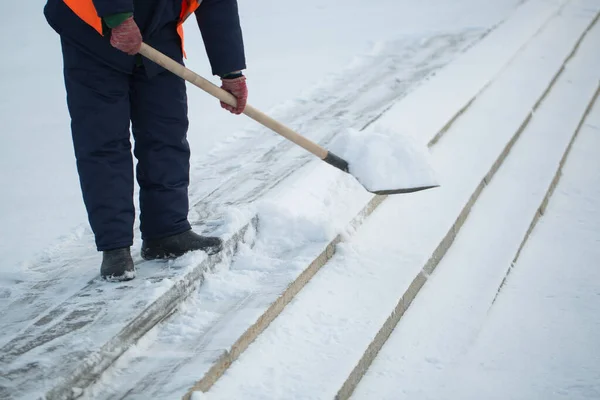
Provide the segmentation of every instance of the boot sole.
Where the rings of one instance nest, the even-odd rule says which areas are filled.
[[[121,282],[133,280],[136,276],[135,271],[125,271],[123,275],[119,275],[115,276],[116,275],[101,276],[102,279],[108,282]]]
[[[203,251],[210,256],[218,253],[223,250],[223,245],[212,247],[208,247],[203,249],[191,250],[185,253],[179,254],[179,255],[162,250],[142,249],[141,252],[141,257],[145,260],[149,261],[156,260],[173,260],[178,258],[190,252],[195,251]]]

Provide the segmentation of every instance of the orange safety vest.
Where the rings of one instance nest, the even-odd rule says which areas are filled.
[[[92,0],[63,0],[64,2],[76,15],[102,35],[103,31],[102,21],[97,12]],[[183,48],[184,39],[183,24],[188,17],[201,5],[199,0],[182,0],[181,12],[177,28],[177,32],[181,38],[182,46]]]

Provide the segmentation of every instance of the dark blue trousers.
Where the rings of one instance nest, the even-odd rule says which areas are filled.
[[[101,251],[130,246],[133,242],[133,228],[135,213],[133,198],[134,186],[133,158],[131,152],[130,125],[135,143],[134,154],[137,160],[136,175],[140,188],[140,218],[142,239],[157,239],[190,230],[190,225],[187,221],[190,148],[186,138],[188,126],[186,89],[184,81],[166,70],[148,79],[143,66],[135,68],[130,75],[100,62],[63,38],[64,73],[75,154],[83,197],[91,227],[95,235],[97,248]]]

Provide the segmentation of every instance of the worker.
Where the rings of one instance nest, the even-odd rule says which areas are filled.
[[[245,108],[248,92],[243,71],[246,67],[242,34],[236,0],[48,0],[43,11],[49,24],[59,35],[63,58],[65,84],[74,150],[82,194],[97,250],[102,252],[101,277],[111,281],[123,281],[135,278],[135,269],[131,253],[135,215],[134,200],[134,166],[131,152],[130,125],[135,144],[133,152],[137,162],[135,175],[139,185],[140,227],[142,238],[141,256],[146,260],[173,259],[191,251],[202,250],[212,255],[222,249],[221,238],[202,236],[192,231],[188,218],[189,202],[188,195],[190,160],[190,148],[187,140],[188,122],[188,107],[185,81],[138,54],[143,41],[182,64],[184,56],[183,22],[194,13],[201,33],[213,74],[220,77],[223,89],[231,93],[237,100],[236,108],[221,102],[221,107],[235,114],[241,114]]]

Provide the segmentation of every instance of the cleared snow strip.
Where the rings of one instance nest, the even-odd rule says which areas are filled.
[[[423,144],[437,141],[453,121],[453,117],[459,115],[472,104],[473,100],[523,51],[524,47],[540,33],[553,17],[558,16],[568,0],[530,0],[521,5],[512,15],[478,43],[454,61],[439,71],[429,80],[415,90],[407,101],[401,101],[376,123],[385,126],[397,126],[401,120],[403,130],[421,140]]]
[[[581,130],[569,156],[557,189],[551,199],[546,212],[533,232],[505,286],[477,335],[463,354],[448,368],[443,369],[443,378],[431,393],[431,398],[481,399],[548,400],[587,400],[600,398],[600,349],[598,335],[600,328],[600,294],[598,289],[600,249],[600,161],[597,152],[600,147],[600,130],[587,124]],[[591,118],[600,123],[600,102],[597,102]],[[474,382],[470,386],[459,383]]]
[[[594,15],[590,12],[580,14],[581,8],[565,14],[569,23],[558,20],[536,42],[521,58],[521,66],[513,64],[474,104],[467,114],[460,118],[451,129],[452,133],[433,150],[434,165],[446,181],[441,189],[405,197],[390,197],[372,216],[348,243],[339,244],[337,254],[296,297],[281,314],[248,349],[203,398],[212,399],[331,398],[346,398],[355,384],[347,381],[380,327],[386,322],[400,316],[447,248],[482,188],[485,180],[497,167],[530,117],[530,112],[538,101],[532,93],[544,92],[549,81],[553,82],[556,69],[548,66],[548,57],[556,51],[565,57]],[[391,313],[381,304],[399,304]],[[523,77],[531,79],[528,85],[523,85]],[[477,151],[464,152],[466,146]],[[545,60],[539,60],[541,55],[547,56]],[[345,381],[349,385],[340,390]]]
[[[600,27],[597,26],[580,49],[582,57],[575,57],[546,100],[535,114],[529,126],[475,206],[455,241],[378,356],[353,396],[357,399],[434,399],[450,395],[445,389],[447,379],[479,334],[498,287],[529,229],[532,218],[552,189],[555,176],[559,173],[563,159],[587,112],[586,108],[595,98],[594,86],[600,79],[600,59],[594,50],[600,43]],[[483,389],[479,382],[471,387],[475,393]],[[487,394],[479,393],[479,398],[488,398]],[[465,398],[461,396],[449,396],[453,398]]]

